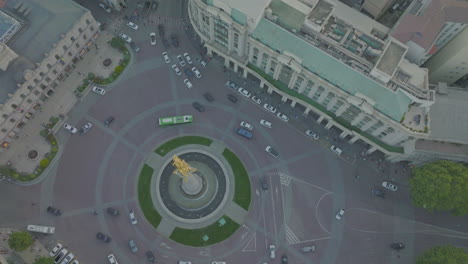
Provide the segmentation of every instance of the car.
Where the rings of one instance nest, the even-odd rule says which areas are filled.
[[[165,63],[170,63],[170,59],[167,52],[163,52],[162,55],[164,59]]]
[[[275,253],[276,249],[275,245],[271,245],[269,246],[270,254],[270,258],[273,259],[274,259],[276,255]]]
[[[154,255],[152,251],[147,251],[146,250],[145,255],[149,263],[155,263],[156,260]]]
[[[213,102],[214,100],[213,96],[209,93],[204,93],[203,96],[208,102]]]
[[[64,246],[60,243],[57,243],[55,247],[49,252],[49,256],[52,257],[56,256],[58,253],[63,247]]]
[[[227,86],[232,89],[236,90],[240,87],[233,81],[230,80],[226,82],[226,86]]]
[[[265,151],[269,153],[271,155],[276,158],[279,156],[279,153],[272,147],[268,145],[265,149]]]
[[[77,129],[69,124],[67,123],[65,123],[63,127],[71,133],[74,134],[77,132]]]
[[[135,216],[135,214],[133,210],[130,210],[129,213],[129,217],[132,224],[135,225],[137,224],[137,220]]]
[[[250,124],[246,122],[242,121],[240,124],[240,126],[247,129],[251,131],[253,130],[253,126]]]
[[[104,123],[105,127],[109,127],[112,122],[114,121],[114,117],[113,116],[109,116],[109,117],[105,119]]]
[[[97,239],[102,241],[106,243],[109,243],[111,240],[111,238],[107,235],[104,234],[100,232],[99,231],[96,235],[96,237]]]
[[[283,254],[281,258],[281,264],[288,264],[288,259],[287,255]]]
[[[289,118],[284,114],[280,112],[278,112],[277,115],[277,117],[281,119],[282,121],[287,122],[289,121]]]
[[[106,90],[100,87],[96,86],[95,85],[92,89],[92,91],[98,94],[103,95],[106,93]]]
[[[170,47],[169,41],[165,38],[162,38],[162,43],[164,48],[167,49]]]
[[[249,131],[242,128],[238,128],[234,130],[236,131],[235,132],[239,135],[245,137],[243,138],[251,139],[253,136],[253,134]]]
[[[129,247],[131,251],[131,252],[135,253],[138,252],[138,249],[134,240],[129,240],[128,243]]]
[[[338,155],[341,155],[342,154],[342,150],[336,146],[334,145],[333,145],[329,148]]]
[[[200,112],[204,112],[205,110],[204,106],[197,102],[193,102],[192,105],[194,108]]]
[[[178,264],[192,264],[192,262],[190,261],[180,261],[179,259]]]
[[[264,191],[268,190],[268,184],[266,178],[267,177],[262,177],[260,181],[262,190],[266,190]]]
[[[266,102],[263,106],[263,108],[272,113],[276,113],[277,109],[276,111],[276,108],[271,105],[270,105],[267,103]]]
[[[373,187],[371,191],[373,195],[379,197],[383,199],[385,198],[385,192],[381,190],[374,188]]]
[[[315,245],[310,245],[312,246],[306,246],[301,248],[301,252],[307,253],[311,252],[315,252]]]
[[[130,45],[132,49],[133,49],[135,53],[137,53],[141,50],[140,49],[134,42],[130,42]]]
[[[207,63],[203,60],[200,58],[197,60],[198,63],[202,65],[202,66],[206,68],[207,67]]]
[[[227,96],[228,100],[232,102],[233,103],[237,103],[238,99],[237,97],[232,94],[228,94]]]
[[[389,182],[385,181],[383,183],[382,181],[382,186],[387,189],[393,191],[397,191],[398,187],[395,185]]]
[[[108,255],[108,259],[110,263],[111,264],[118,264],[118,263],[114,255],[113,254],[109,254],[111,255]]]
[[[194,75],[194,73],[189,69],[185,68],[184,70],[184,74],[185,73],[187,77],[191,79]]]
[[[250,92],[249,92],[245,89],[241,87],[239,89],[238,87],[238,92],[242,95],[248,98],[250,98],[251,94]]]
[[[59,253],[55,256],[54,261],[55,264],[59,263],[65,256],[68,252],[69,251],[65,248],[62,248]]]
[[[178,54],[177,59],[179,63],[181,67],[182,65],[182,67],[186,65],[186,64],[182,56],[180,54],[179,56]]]
[[[306,135],[316,140],[320,139],[319,138],[319,136],[311,130],[306,130],[305,133]]]
[[[48,206],[46,210],[47,210],[47,212],[56,216],[61,216],[62,214],[62,210],[60,210],[51,206]]]
[[[340,209],[340,210],[336,215],[336,219],[338,220],[342,219],[343,215],[344,217],[345,210],[344,209]]]
[[[72,260],[74,261],[70,263],[72,264],[79,264],[80,262],[76,259],[74,260]]]
[[[261,104],[261,99],[255,96],[253,96],[252,95],[251,100],[257,104]]]
[[[115,216],[119,216],[120,214],[119,210],[117,210],[111,207],[108,207],[110,208],[106,208],[108,209],[106,210],[109,215]]]
[[[260,124],[268,128],[272,128],[272,123],[268,121],[262,119],[261,121],[260,119]]]
[[[74,254],[70,252],[62,261],[61,264],[67,264],[71,262],[75,256]]]
[[[181,71],[180,70],[176,64],[173,64],[172,67],[173,70],[175,71],[176,75],[180,76],[181,75]]]
[[[186,51],[183,55],[188,64],[192,64],[193,63],[191,59],[191,58],[187,52]]]
[[[165,35],[165,29],[163,24],[159,24],[158,27],[158,33],[161,37]]]
[[[197,78],[201,78],[202,76],[202,75],[199,70],[195,67],[193,67],[192,70],[195,74]]]
[[[184,79],[183,83],[184,81],[184,83],[187,87],[188,88],[192,88],[193,86],[192,84],[188,79]]]
[[[405,248],[405,245],[402,243],[393,243],[389,246],[393,249],[396,250],[400,250]]]
[[[226,264],[226,262],[224,261],[214,261],[210,264]]]
[[[132,42],[132,38],[127,35],[123,33],[120,33],[119,36],[121,38],[128,43],[131,43]]]
[[[92,127],[92,123],[88,122],[80,129],[80,131],[79,132],[81,136],[87,133]]]
[[[157,44],[156,37],[156,33],[152,32],[150,34],[150,44],[153,45],[153,46]]]
[[[136,24],[130,21],[129,20],[126,24],[127,26],[135,30],[138,30],[139,26]]]
[[[98,6],[105,10],[105,12],[110,13],[112,12],[111,8],[110,8],[106,5],[102,3],[101,4],[100,2]]]
[[[179,45],[179,43],[177,35],[173,34],[171,36],[171,40],[172,44],[174,47],[178,47]]]

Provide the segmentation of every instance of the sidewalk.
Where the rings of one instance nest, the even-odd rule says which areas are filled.
[[[110,47],[107,43],[114,36],[106,32],[102,32],[96,41],[96,45],[92,45],[90,49],[76,65],[75,67],[55,90],[53,94],[44,101],[41,108],[30,120],[21,131],[18,139],[12,142],[11,147],[0,154],[0,164],[6,164],[11,161],[11,165],[21,173],[33,173],[40,162],[50,150],[51,146],[39,133],[49,121],[49,117],[60,117],[60,121],[56,124],[55,131],[59,130],[65,120],[66,121],[68,112],[72,109],[79,99],[75,93],[75,89],[81,85],[89,72],[93,72],[97,76],[108,77],[124,56],[120,52]],[[36,150],[39,155],[34,159],[29,159],[28,154],[31,150]],[[112,62],[107,68],[103,66],[102,61],[107,58],[111,58]],[[70,124],[74,126],[77,124]]]
[[[15,261],[11,263],[20,264],[24,263],[27,264],[32,264],[37,258],[42,257],[48,257],[48,250],[36,239],[31,247],[21,252],[15,252],[10,249],[8,245],[8,238],[11,233],[20,230],[15,230],[7,228],[0,228],[0,255],[5,259]],[[2,263],[1,260],[0,258],[0,263]]]

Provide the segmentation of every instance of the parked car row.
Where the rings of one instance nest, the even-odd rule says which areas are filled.
[[[188,68],[182,68],[187,78],[183,80],[183,81],[187,88],[192,88],[193,86],[192,82],[190,80],[194,76],[199,79],[203,76],[196,66],[191,67],[191,66]],[[189,65],[193,65],[193,63],[192,59],[189,54],[186,52],[181,55],[177,55],[176,57],[176,61],[180,66],[180,67],[184,67]],[[179,67],[177,64],[172,64],[171,67],[173,69],[177,76],[181,76],[182,75],[182,71]],[[167,64],[171,63],[171,60],[168,54],[168,52],[164,52],[163,51],[162,56],[164,60]],[[198,59],[197,62],[201,65],[205,67],[206,67],[206,63],[202,59]]]
[[[52,258],[55,264],[77,264],[81,263],[75,258],[75,255],[60,243],[57,243],[55,247],[49,252],[49,256]]]

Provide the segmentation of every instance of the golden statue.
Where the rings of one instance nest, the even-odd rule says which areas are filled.
[[[184,182],[187,182],[194,172],[197,171],[196,169],[192,167],[185,161],[181,159],[176,155],[173,156],[173,161],[172,165],[176,167],[176,170],[173,172],[178,175],[182,178]]]

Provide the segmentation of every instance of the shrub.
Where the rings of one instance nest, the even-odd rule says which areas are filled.
[[[30,233],[26,231],[21,231],[17,232],[13,232],[9,237],[8,242],[9,247],[16,251],[23,251],[29,247],[34,243],[34,241]]]
[[[91,80],[95,78],[95,74],[90,72],[89,74],[88,72],[88,79]]]
[[[120,66],[116,66],[114,70],[116,74],[120,74],[123,70],[124,68],[123,67],[119,65]]]
[[[40,167],[45,168],[50,164],[50,160],[48,159],[42,159],[40,162]]]

